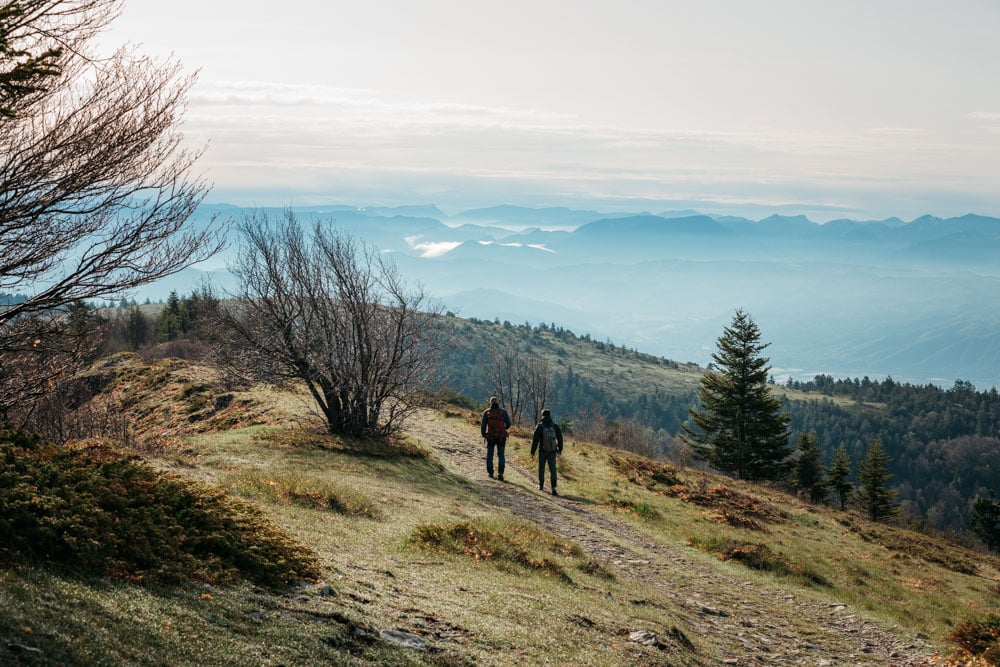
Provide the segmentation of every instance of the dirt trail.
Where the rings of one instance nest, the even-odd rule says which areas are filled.
[[[475,426],[442,418],[429,410],[413,419],[406,430],[425,446],[432,448],[450,468],[484,487],[495,504],[517,516],[537,522],[559,536],[573,541],[600,561],[607,563],[619,578],[631,578],[657,590],[661,598],[671,601],[668,611],[675,626],[702,646],[713,646],[715,664],[748,665],[889,665],[903,667],[932,664],[920,639],[907,639],[852,613],[846,605],[802,599],[789,592],[762,586],[734,576],[685,547],[653,542],[623,522],[595,510],[574,499],[571,485],[561,484],[559,498],[537,490],[537,475],[508,459],[505,483],[490,479],[485,474],[484,449]]]

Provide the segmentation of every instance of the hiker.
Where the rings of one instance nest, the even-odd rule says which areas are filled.
[[[494,451],[496,451],[498,464],[497,471],[499,481],[504,481],[505,457],[505,446],[508,435],[507,430],[511,425],[511,420],[507,410],[500,407],[498,397],[490,397],[490,407],[483,412],[481,423],[481,433],[487,444],[486,466],[489,477],[494,478],[494,467],[493,463]]]
[[[538,449],[539,455],[538,470],[539,490],[544,490],[545,468],[547,463],[550,471],[551,494],[558,497],[557,486],[556,455],[563,451],[563,437],[560,427],[552,419],[550,410],[546,408],[541,411],[542,420],[537,424],[532,440],[531,453],[532,459]]]

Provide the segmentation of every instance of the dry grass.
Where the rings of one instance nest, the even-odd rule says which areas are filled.
[[[619,566],[494,501],[480,480],[471,480],[413,439],[378,446],[332,439],[313,421],[307,404],[296,394],[227,389],[207,372],[189,364],[163,362],[146,368],[131,360],[109,391],[126,406],[147,441],[161,443],[144,453],[156,466],[218,485],[258,505],[269,518],[317,555],[324,581],[272,595],[243,584],[212,589],[174,588],[160,590],[23,568],[0,570],[0,640],[43,648],[51,664],[303,664],[455,665],[560,664],[713,665],[719,639],[670,594],[671,582],[690,584],[682,565],[659,571],[662,587],[620,573]],[[996,560],[851,517],[824,507],[812,507],[779,492],[672,467],[569,438],[560,466],[560,487],[570,504],[605,513],[637,530],[649,552],[677,548],[706,571],[747,582],[742,599],[773,615],[782,614],[807,637],[816,630],[774,604],[787,590],[802,598],[850,605],[852,611],[941,642],[962,622],[998,611],[1000,571]],[[509,465],[530,471],[525,479],[512,474],[507,484],[533,491],[533,465],[522,437],[508,445]],[[427,639],[429,651],[399,650],[375,639],[380,630],[405,630]],[[661,647],[641,646],[627,640],[634,629],[657,632]],[[477,428],[461,410],[451,418],[477,440]],[[216,409],[218,395],[232,396]]]

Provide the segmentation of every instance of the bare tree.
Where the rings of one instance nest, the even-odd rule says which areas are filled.
[[[507,350],[500,344],[494,341],[489,348],[488,359],[486,371],[495,394],[503,405],[507,408],[513,423],[518,424],[522,421],[524,403],[527,396],[527,390],[525,382],[525,360],[518,349]]]
[[[528,400],[532,410],[534,424],[541,420],[541,411],[546,405],[550,388],[551,374],[547,360],[539,357],[529,357],[524,364],[524,379]]]
[[[0,254],[0,292],[22,292],[26,297],[0,306],[0,327],[3,337],[18,333],[15,324],[28,315],[49,314],[77,300],[108,298],[166,276],[219,251],[219,238],[210,225],[194,230],[188,220],[209,189],[205,182],[189,175],[199,152],[183,148],[178,126],[193,77],[183,77],[176,61],[162,64],[139,56],[128,46],[101,60],[88,53],[88,42],[117,15],[121,0],[21,0],[0,6]]]
[[[109,298],[171,274],[220,250],[221,232],[210,225],[194,230],[188,220],[209,189],[205,182],[190,175],[199,151],[184,150],[178,127],[193,78],[182,76],[177,62],[159,63],[139,56],[127,46],[106,58],[96,58],[88,49],[94,37],[118,15],[121,0],[21,0],[0,4],[0,298],[0,383],[28,399],[49,387],[80,358],[78,346],[67,344],[68,307],[83,300]],[[18,375],[25,368],[34,369],[29,375]]]
[[[439,308],[430,306],[425,292],[407,288],[393,263],[383,254],[320,222],[307,235],[290,210],[277,224],[261,213],[253,213],[240,225],[243,239],[233,271],[241,283],[240,291],[223,311],[224,326],[219,330],[231,336],[224,362],[242,373],[276,384],[303,381],[322,414],[331,433],[367,437],[382,437],[397,430],[405,417],[420,404],[420,394],[435,371],[435,364],[445,343]]]

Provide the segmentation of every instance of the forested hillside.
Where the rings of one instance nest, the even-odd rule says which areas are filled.
[[[1000,487],[1000,396],[995,389],[983,393],[967,382],[959,381],[949,390],[932,385],[916,386],[891,380],[839,379],[819,375],[813,381],[774,386],[791,417],[791,431],[814,431],[828,463],[833,450],[843,443],[856,467],[868,445],[878,437],[890,457],[891,484],[907,519],[936,529],[963,531],[974,496]],[[555,325],[537,325],[453,318],[456,342],[444,360],[441,379],[449,388],[482,402],[496,390],[497,354],[503,359],[544,360],[551,377],[546,402],[558,417],[573,428],[586,430],[596,423],[637,423],[647,431],[627,430],[650,440],[660,455],[677,460],[688,456],[677,436],[690,408],[696,406],[699,381],[705,369],[696,365],[680,363],[576,334]],[[523,409],[526,421],[531,422],[530,404]]]

